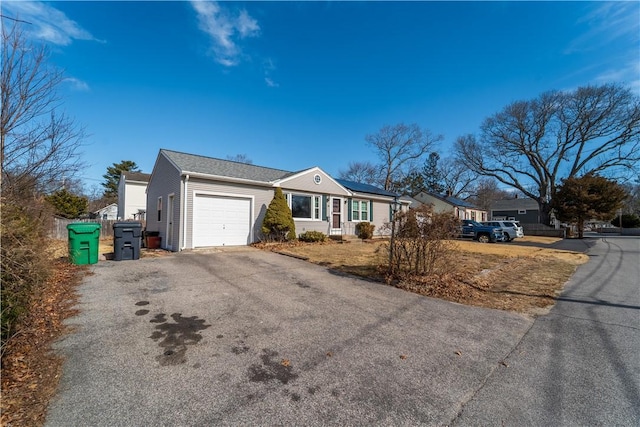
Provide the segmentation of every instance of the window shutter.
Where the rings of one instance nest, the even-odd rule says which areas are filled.
[[[369,221],[372,222],[373,222],[373,200],[370,200],[369,205]]]
[[[389,220],[392,221],[393,221],[393,211],[392,204],[389,204]]]
[[[322,195],[322,206],[321,210],[322,220],[325,221],[327,220],[327,210],[328,196],[326,195]]]
[[[348,214],[348,221],[352,221],[352,199],[350,198],[349,197],[347,206]]]

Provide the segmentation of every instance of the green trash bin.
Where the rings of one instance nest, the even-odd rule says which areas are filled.
[[[69,245],[69,258],[72,263],[78,265],[94,264],[98,262],[99,250],[99,241],[101,224],[97,223],[72,223],[67,225]]]

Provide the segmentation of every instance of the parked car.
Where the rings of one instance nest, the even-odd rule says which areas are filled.
[[[524,233],[523,228],[518,221],[487,221],[482,224],[493,227],[499,227],[502,229],[504,236],[504,242],[510,242],[516,238],[520,238],[524,237]]]
[[[482,243],[493,242],[500,242],[504,240],[504,235],[502,229],[499,227],[488,226],[473,220],[462,220],[462,224],[460,234],[461,237],[470,237]]]

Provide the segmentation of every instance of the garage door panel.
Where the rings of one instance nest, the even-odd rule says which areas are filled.
[[[203,195],[196,195],[194,202],[194,220],[192,241],[194,247],[240,245],[246,245],[250,243],[251,218],[251,200],[244,198]]]

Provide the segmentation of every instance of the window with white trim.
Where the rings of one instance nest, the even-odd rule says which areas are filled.
[[[518,214],[525,214],[527,213],[526,209],[519,209],[518,212]]]
[[[321,200],[320,196],[314,196],[314,219],[319,220],[321,217]]]
[[[352,221],[369,221],[369,201],[357,200],[352,200],[351,206],[351,210],[352,216],[351,214]]]
[[[162,219],[162,197],[158,197],[157,206],[157,220],[159,223]]]
[[[320,220],[321,216],[321,197],[301,194],[295,194],[291,193],[287,195],[287,200],[291,210],[294,219]]]

